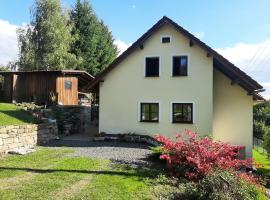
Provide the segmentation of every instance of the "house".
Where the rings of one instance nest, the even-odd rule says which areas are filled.
[[[252,110],[254,101],[264,100],[258,93],[263,90],[262,86],[207,45],[183,28],[167,17],[163,17],[120,56],[104,71],[89,84],[90,88],[99,95],[99,132],[104,132],[109,134],[124,133],[133,133],[153,135],[162,134],[170,136],[185,129],[190,129],[202,135],[212,134],[214,139],[245,146],[246,157],[252,157],[253,123],[253,115]]]
[[[63,105],[78,105],[78,96],[80,92],[88,92],[88,90],[84,87],[95,78],[93,76],[84,71],[72,70],[55,70],[53,71],[34,71],[4,72],[0,72],[0,76],[4,76],[4,81],[0,89],[0,101],[5,102],[34,102],[38,104],[46,104],[50,103],[50,95],[56,96],[56,103]]]

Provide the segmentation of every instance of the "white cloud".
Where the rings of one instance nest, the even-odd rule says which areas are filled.
[[[128,44],[118,39],[114,41],[114,44],[117,46],[118,50],[118,55],[122,54],[130,45],[131,47],[131,43]]]
[[[215,49],[222,55],[248,74],[249,75],[257,81],[263,85],[266,90],[264,93],[262,93],[265,98],[269,98],[270,96],[270,39],[260,43],[255,44],[251,44],[239,43],[231,47]],[[256,55],[255,57],[253,56]]]
[[[196,37],[200,39],[201,40],[205,37],[205,33],[203,32],[199,32],[194,34],[195,36]]]
[[[0,64],[6,65],[9,61],[13,61],[13,60],[17,59],[18,55],[17,38],[16,33],[16,29],[20,26],[10,24],[8,21],[2,20],[0,18]]]
[[[268,100],[270,100],[270,82],[264,82],[260,83],[262,84],[262,86],[267,90],[261,94]]]

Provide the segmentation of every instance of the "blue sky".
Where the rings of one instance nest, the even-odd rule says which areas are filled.
[[[185,28],[194,33],[204,33],[203,39],[210,45],[215,48],[230,46],[240,42],[247,43],[256,43],[265,39],[270,30],[270,11],[269,13],[270,4],[270,0],[237,0],[217,1],[181,0],[183,1],[175,0],[136,0],[91,0],[93,7],[99,18],[103,19],[110,28],[115,36],[128,43],[132,42],[164,15],[169,17],[176,21]],[[2,0],[0,10],[0,19],[8,20],[12,24],[20,25],[24,22],[27,23],[30,21],[29,10],[33,4],[34,0],[12,0],[4,1]],[[73,7],[75,0],[61,0],[66,7]]]
[[[202,1],[196,0],[116,0],[91,0],[93,8],[99,18],[103,20],[109,27],[118,43],[124,49],[133,42],[164,15],[168,16],[215,49],[265,86],[268,90],[266,94],[270,96],[270,40],[268,36],[270,35],[270,0],[226,0],[228,1],[206,0]],[[34,1],[32,0],[10,0],[6,1],[2,0],[0,8],[0,20],[4,21],[14,28],[30,21],[29,11]],[[74,4],[75,0],[62,0],[63,4],[70,9]],[[5,29],[8,30],[4,24],[3,29],[0,25],[0,35]],[[258,50],[263,51],[258,53],[257,57],[253,58]],[[9,55],[11,50],[4,54]],[[0,45],[0,53],[3,51]]]

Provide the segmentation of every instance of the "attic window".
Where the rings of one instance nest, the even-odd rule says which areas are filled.
[[[167,35],[168,36],[161,36],[161,42],[164,43],[170,43],[171,41],[171,36]]]

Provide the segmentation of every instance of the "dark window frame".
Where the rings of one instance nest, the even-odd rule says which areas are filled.
[[[189,69],[189,56],[187,55],[175,55],[173,56],[172,57],[172,77],[185,77],[189,75],[188,73]],[[174,65],[175,63],[175,58],[186,58],[186,67],[185,65],[186,69],[186,73],[182,73],[181,75],[181,69],[178,69],[179,70],[179,74],[175,74],[175,67],[178,67]],[[179,67],[181,68],[181,66]]]
[[[169,35],[163,35],[165,36],[161,36],[161,43],[166,44],[171,43],[171,36]]]
[[[159,103],[151,102],[140,102],[140,122],[145,122],[158,123],[159,121],[159,114],[160,110],[159,107]],[[158,106],[157,119],[158,120],[151,120],[152,116],[151,118],[151,114],[154,114],[151,111],[151,105],[156,105]],[[149,106],[148,110],[149,120],[143,120],[142,115],[143,117],[143,106],[144,104]]]
[[[172,114],[171,112],[172,118],[172,123],[176,123],[187,124],[193,124],[194,122],[194,104],[192,103],[181,103],[173,102],[171,106],[172,106]],[[183,112],[184,110],[184,105],[187,105],[191,106],[191,120],[189,121],[182,119],[181,121],[175,120],[174,115],[176,113],[178,113],[174,111],[174,105],[176,104],[181,104],[182,106],[182,113],[185,113]]]
[[[148,77],[150,78],[153,77],[153,78],[156,77],[160,77],[160,64],[161,64],[160,60],[160,56],[146,56],[144,60],[144,64],[145,72],[144,71],[145,75],[144,73],[145,77],[149,78]],[[158,59],[158,74],[156,75],[151,75],[147,74],[147,70],[148,72],[147,67],[148,67],[147,64],[147,59]]]

